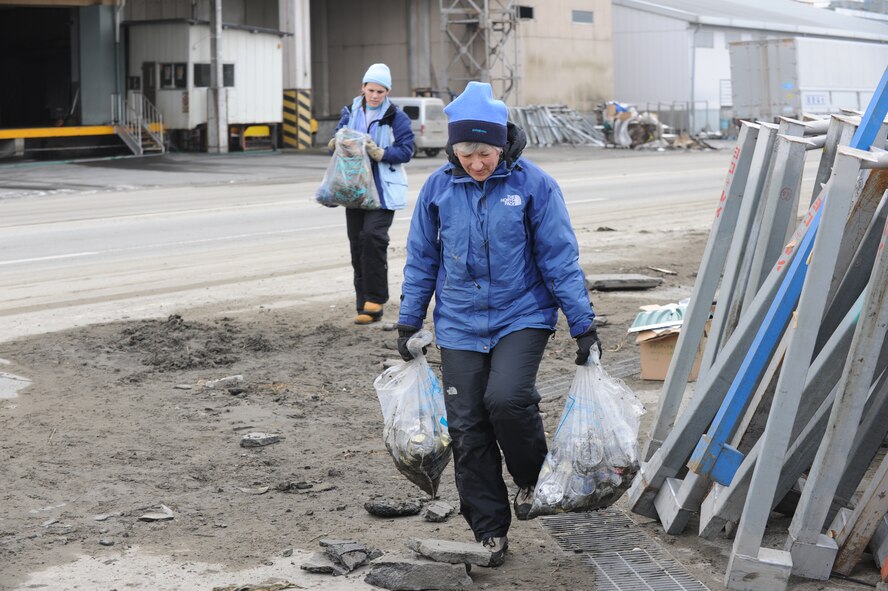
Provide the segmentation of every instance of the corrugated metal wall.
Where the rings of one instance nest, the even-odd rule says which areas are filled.
[[[636,103],[642,110],[647,102],[689,101],[691,97],[690,46],[691,41],[687,22],[620,6],[613,6],[614,69],[614,100]]]
[[[134,25],[130,27],[129,76],[141,76],[143,62],[172,63],[186,63],[188,80],[186,88],[157,88],[154,102],[163,114],[166,125],[172,129],[191,129],[207,121],[207,91],[205,87],[194,87],[194,63],[210,63],[210,28],[204,25],[190,25],[184,22]],[[282,121],[282,49],[280,39],[277,35],[229,29],[225,29],[222,38],[223,64],[234,64],[234,86],[228,89],[228,120],[229,124],[252,123],[278,123]]]

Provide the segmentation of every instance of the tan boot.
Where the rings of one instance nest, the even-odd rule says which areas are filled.
[[[357,314],[353,322],[358,325],[368,325],[381,320],[381,316],[373,316],[366,314]]]
[[[362,311],[354,318],[354,324],[363,325],[371,324],[380,320],[383,315],[383,305],[371,302],[365,302]]]

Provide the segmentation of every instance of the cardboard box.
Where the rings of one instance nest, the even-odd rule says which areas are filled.
[[[681,327],[674,327],[661,330],[647,330],[636,333],[636,342],[639,346],[640,364],[640,377],[644,380],[665,380],[677,342]],[[704,334],[689,376],[689,382],[696,381],[702,359],[703,351],[705,347],[706,339]],[[706,333],[708,335],[708,322]]]

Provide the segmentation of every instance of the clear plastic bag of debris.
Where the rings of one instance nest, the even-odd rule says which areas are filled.
[[[448,431],[441,382],[429,366],[422,349],[432,342],[432,334],[426,330],[421,330],[408,341],[408,348],[414,356],[413,360],[390,367],[375,380],[374,384],[381,406],[384,419],[383,438],[398,470],[412,482],[432,497],[436,496],[440,478],[451,457],[450,437]]]
[[[578,367],[558,427],[538,478],[530,517],[565,512],[577,512],[590,511],[610,506],[628,489],[638,469],[638,447],[637,440],[641,415],[645,412],[642,404],[631,390],[620,380],[609,376],[600,365],[597,352],[593,350],[586,365]]]
[[[381,204],[372,172],[370,158],[366,148],[366,142],[370,137],[366,134],[343,126],[335,135],[335,149],[321,185],[316,193],[315,198],[319,203],[329,206],[341,205],[345,207],[369,210],[380,209]]]

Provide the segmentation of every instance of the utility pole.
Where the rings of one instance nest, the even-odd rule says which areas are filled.
[[[222,39],[222,0],[211,0],[210,20],[211,36],[210,50],[211,54],[211,83],[208,94],[207,130],[208,134],[208,153],[228,153],[228,125],[227,92],[224,86],[223,68],[221,43]]]

